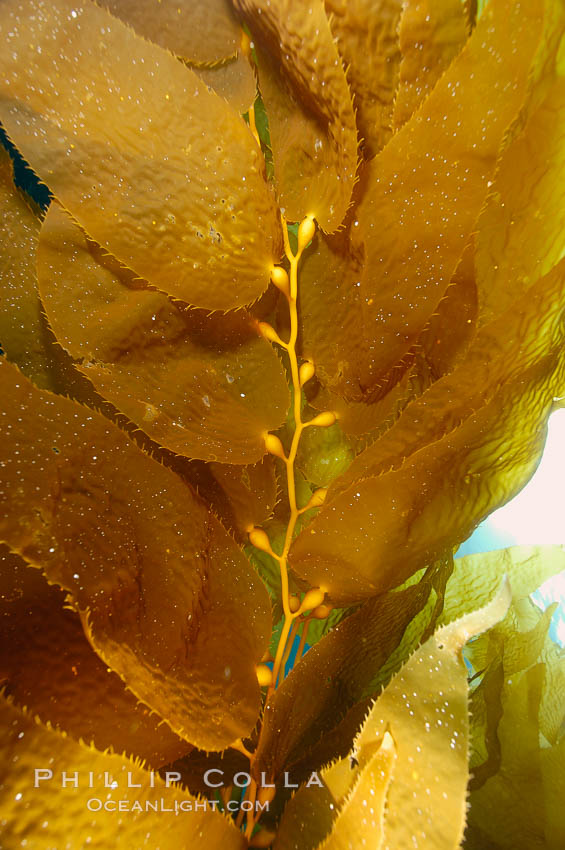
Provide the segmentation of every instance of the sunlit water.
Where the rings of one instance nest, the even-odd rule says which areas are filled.
[[[558,410],[550,417],[547,442],[541,462],[535,474],[527,486],[509,503],[492,514],[459,549],[458,556],[484,552],[515,545],[538,544],[565,544],[565,501],[563,494],[565,475],[565,410]],[[565,571],[547,581],[532,597],[543,610],[556,600],[560,604],[552,620],[551,636],[565,647]]]

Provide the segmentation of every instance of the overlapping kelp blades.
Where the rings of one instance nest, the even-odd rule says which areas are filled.
[[[517,6],[512,0],[492,0],[466,44],[420,108],[367,167],[363,197],[355,215],[359,225],[352,227],[352,239],[364,249],[364,270],[360,285],[365,327],[374,346],[359,378],[362,386],[370,387],[409,349],[436,308],[453,275],[478,218],[494,174],[504,136],[526,98],[531,65],[543,31],[543,20],[537,0],[530,0]]]
[[[169,50],[187,62],[204,82],[210,86],[238,112],[244,113],[252,105],[256,91],[255,79],[252,68],[242,49],[242,38],[246,39],[229,0],[209,0],[205,3],[192,2],[180,4],[174,0],[159,0],[158,4],[150,0],[107,0],[98,4],[131,26],[141,36]]]
[[[455,546],[469,534],[482,518],[517,492],[533,473],[542,451],[547,419],[552,409],[554,397],[565,394],[565,369],[561,315],[565,286],[565,267],[563,262],[542,279],[504,315],[479,331],[461,366],[431,386],[419,399],[408,406],[395,425],[379,440],[359,455],[342,477],[331,486],[324,507],[307,530],[296,539],[290,554],[292,566],[301,577],[328,588],[336,604],[350,602],[396,585],[430,561],[446,546]]]
[[[402,7],[402,0],[323,0],[331,28],[346,70],[348,82],[352,92],[362,152],[367,159],[373,156],[383,147],[392,134],[392,116],[398,83],[401,56],[399,47],[398,30]]]
[[[527,294],[516,300],[508,310],[478,331],[461,363],[453,371],[437,381],[419,398],[409,405],[395,424],[382,438],[356,457],[352,465],[332,487],[327,495],[330,500],[356,482],[385,472],[398,465],[395,457],[406,457],[454,431],[474,412],[491,403],[505,383],[526,372],[537,363],[543,364],[548,356],[559,352],[562,339],[561,313],[565,292],[565,262],[562,262],[544,277],[537,281]],[[559,381],[556,380],[555,395],[559,395]]]
[[[196,2],[179,3],[175,0],[159,0],[158,4],[150,0],[101,0],[100,5],[132,27],[139,35],[171,51],[183,59],[203,65],[214,64],[235,56],[240,44],[241,30],[240,24],[235,15],[230,0],[208,0],[204,3]]]
[[[77,360],[77,368],[92,381],[98,391],[160,445],[187,457],[242,464],[255,462],[264,456],[263,432],[276,428],[284,421],[290,398],[281,363],[269,344],[260,336],[251,317],[242,311],[224,315],[184,309],[184,305],[174,305],[164,294],[136,287],[131,275],[96,248],[56,203],[51,205],[42,228],[38,253],[39,287],[46,315],[60,344]],[[268,393],[270,404],[264,404]]]
[[[226,496],[230,518],[226,517],[227,525],[243,540],[247,541],[247,533],[250,528],[260,525],[271,517],[277,500],[278,486],[273,456],[265,456],[261,462],[243,467],[226,464],[212,463],[210,469]]]
[[[67,395],[103,411],[112,418],[115,410],[95,393],[90,382],[74,369],[71,359],[56,342],[43,314],[37,287],[36,256],[41,218],[40,212],[33,207],[33,202],[14,186],[11,160],[4,149],[0,149],[0,349],[7,358],[18,366],[37,386]]]
[[[243,119],[188,68],[163,49],[140,38],[126,25],[91,3],[77,10],[71,0],[57,0],[47,6],[4,0],[0,31],[9,48],[3,51],[0,66],[4,82],[0,116],[10,138],[52,192],[97,242],[158,288],[192,305],[212,309],[230,309],[254,301],[268,286],[270,269],[282,250],[280,226],[272,193],[264,178],[264,164],[260,150]]]
[[[257,94],[256,83],[253,69],[248,58],[241,50],[235,58],[227,60],[220,65],[209,68],[191,66],[196,73],[205,84],[212,87],[219,96],[225,99],[236,112],[243,113],[247,112],[254,102]]]
[[[468,609],[483,606],[493,594],[503,578],[507,576],[511,586],[513,603],[526,598],[549,578],[565,570],[565,549],[561,546],[516,546],[507,549],[477,554],[455,559],[453,572],[446,586],[441,624],[445,624],[463,615]]]
[[[77,740],[81,739],[102,751],[112,746],[113,751],[142,759],[149,766],[156,769],[184,755],[192,749],[191,745],[174,734],[160,716],[138,701],[116,673],[111,672],[87,641],[79,616],[68,604],[65,593],[56,586],[49,586],[40,570],[27,566],[19,556],[0,545],[0,674],[5,694],[10,695],[16,703]]]
[[[347,378],[348,399],[358,401],[378,389],[411,348],[437,308],[459,264],[493,180],[506,130],[518,114],[526,97],[532,62],[540,41],[543,19],[537,3],[522,4],[519,10],[506,0],[493,0],[465,46],[421,106],[375,158],[361,170],[359,191],[362,199],[351,215],[350,240],[344,237],[332,243],[323,275],[313,266],[317,302],[337,311],[329,340],[333,360],[341,369],[324,367],[337,390],[341,373]],[[315,361],[322,344],[309,341],[308,330],[316,323],[316,309],[306,303],[303,321],[304,348]],[[305,257],[303,291],[308,288],[308,262],[316,262]]]
[[[0,359],[0,378],[3,398],[10,398],[10,407],[2,412],[2,445],[3,481],[0,538],[31,564],[41,567],[48,579],[71,593],[90,641],[108,666],[122,676],[135,695],[167,720],[173,730],[188,741],[206,749],[221,749],[253,728],[259,709],[259,689],[254,669],[267,647],[271,624],[268,594],[234,541],[188,487],[170,471],[140,451],[123,433],[101,416],[69,400],[34,389],[15,367]]]
[[[387,594],[369,601],[319,641],[288,676],[272,696],[265,712],[261,738],[255,759],[255,770],[258,778],[263,770],[268,775],[278,776],[298,763],[307,762],[309,751],[313,750],[323,738],[335,728],[353,705],[378,691],[378,674],[399,644],[409,624],[426,607],[432,588],[430,582],[426,581],[397,593]],[[421,631],[413,644],[414,649],[421,638]],[[364,640],[358,639],[361,630]]]
[[[486,205],[478,224],[476,267],[480,309],[479,322],[484,325],[507,307],[562,258],[565,248],[565,202],[562,188],[565,174],[565,91],[562,46],[565,29],[565,9],[562,3],[549,3],[546,14],[542,47],[538,52],[532,75],[532,84],[528,99],[510,136]],[[514,178],[517,172],[523,175],[519,181]]]
[[[353,104],[344,69],[331,32],[322,0],[290,0],[265,5],[255,0],[234,0],[234,5],[246,18],[258,47],[259,85],[268,116],[278,202],[288,221],[300,221],[307,215],[313,216],[324,231],[335,231],[341,224],[349,206],[357,168],[357,134]]]
[[[73,847],[114,848],[125,850],[150,844],[168,850],[189,846],[197,850],[214,847],[230,850],[244,850],[246,843],[240,832],[219,812],[213,812],[201,799],[199,809],[195,810],[196,798],[187,792],[166,785],[165,781],[143,769],[139,763],[119,755],[99,752],[41,723],[41,719],[0,697],[0,802],[3,816],[0,826],[0,840],[4,848],[28,846],[38,850],[47,850],[70,840]],[[78,778],[78,788],[61,787],[62,772],[69,773],[69,765]],[[52,770],[52,778],[34,787],[34,769]],[[124,800],[128,815],[120,814],[119,803]],[[107,776],[118,784],[115,788],[108,788]],[[92,772],[92,788],[88,783]],[[97,801],[102,804],[96,812]]]
[[[412,115],[429,94],[446,69],[465,44],[469,31],[469,22],[464,3],[460,0],[409,0],[404,5],[399,30],[400,50],[402,57],[399,73],[399,84],[394,104],[393,123],[396,129],[402,126]]]
[[[13,178],[12,161],[4,148],[0,148],[0,288],[2,307],[0,314],[0,344],[4,353],[21,368],[24,373],[37,384],[45,388],[51,388],[52,380],[50,375],[51,359],[45,349],[45,339],[42,326],[40,301],[36,286],[32,285],[35,278],[35,255],[41,221],[38,214],[34,212],[14,185]]]
[[[360,844],[363,837],[371,836],[374,842],[371,846],[384,850],[414,846],[423,850],[456,850],[462,840],[465,820],[468,773],[468,693],[466,668],[461,656],[461,648],[470,637],[491,626],[504,616],[510,601],[510,589],[505,585],[494,600],[486,607],[438,631],[412,656],[384,690],[372,707],[355,740],[348,759],[335,762],[321,771],[321,777],[333,800],[335,814],[323,822],[330,831],[323,849],[348,847],[350,824],[346,812],[357,789],[364,789],[356,809]],[[323,795],[316,799],[309,794],[313,818],[323,817],[323,810],[328,804]],[[377,754],[381,763],[379,772],[373,771]],[[301,788],[296,796],[307,794],[309,789]],[[286,827],[284,813],[280,831]],[[281,848],[294,847],[290,841]]]
[[[486,673],[474,693],[478,693],[485,682],[489,685],[487,710],[495,706],[497,713],[494,734],[487,738],[480,714],[473,730],[473,744],[486,753],[491,763],[482,783],[471,786],[469,825],[466,846],[471,850],[481,847],[528,849],[535,846],[559,850],[565,839],[565,822],[562,805],[563,777],[563,756],[565,751],[563,689],[565,682],[565,657],[547,633],[551,609],[542,614],[530,599],[514,602],[505,619],[488,635],[483,635],[470,648],[473,667],[479,657]],[[500,665],[504,674],[488,683],[488,675]],[[537,558],[543,562],[544,547],[540,547]]]
[[[346,233],[316,240],[313,251],[306,254],[301,277],[302,354],[314,362],[321,387],[312,403],[317,407],[335,409],[341,427],[345,433],[357,436],[367,435],[372,442],[393,423],[407,403],[420,395],[436,380],[453,369],[463,358],[475,334],[478,310],[474,266],[474,240],[468,244],[450,284],[433,314],[409,352],[367,391],[360,385],[357,377],[370,351],[370,345],[362,325],[355,325],[360,316],[360,264],[350,252]],[[326,311],[336,319],[330,334],[324,322]],[[350,311],[352,297],[357,299],[357,309]]]
[[[355,772],[356,776],[342,805],[329,835],[318,850],[347,850],[351,846],[369,846],[378,850],[383,847],[387,794],[394,776],[396,757],[395,743],[389,732],[385,733],[376,751],[368,759],[361,770]],[[332,767],[329,767],[324,777],[330,788]],[[345,770],[351,766],[346,763]]]
[[[491,321],[531,287],[538,277],[546,272],[561,259],[565,250],[565,133],[565,79],[561,77],[555,80],[542,104],[530,117],[521,133],[516,135],[500,165],[488,203],[479,221],[476,262],[481,325]],[[516,173],[524,174],[520,180],[516,180]]]

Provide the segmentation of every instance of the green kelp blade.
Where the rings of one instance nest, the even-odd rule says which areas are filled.
[[[168,787],[162,778],[143,769],[139,762],[117,755],[102,753],[53,729],[31,713],[20,709],[0,695],[0,800],[3,816],[0,826],[0,841],[5,849],[26,846],[34,850],[50,850],[57,846],[87,847],[102,850],[111,847],[121,850],[151,846],[171,850],[189,846],[195,850],[218,846],[227,850],[244,850],[246,843],[243,836],[225,816],[207,806],[205,801],[173,786]],[[63,772],[78,779],[78,787],[61,785]],[[35,769],[43,771],[35,787]],[[116,782],[116,787],[108,787],[109,782]]]
[[[384,825],[386,814],[387,793],[394,776],[396,753],[395,743],[390,733],[385,732],[380,746],[360,771],[346,799],[343,803],[329,836],[320,846],[319,850],[348,850],[353,846],[365,846],[380,850],[384,845]]]
[[[565,782],[565,763],[563,759],[563,742],[565,659],[562,649],[551,638],[549,627],[554,605],[542,612],[528,597],[520,597],[521,590],[505,617],[491,632],[479,636],[469,644],[465,653],[473,665],[478,663],[489,672],[502,665],[503,675],[490,683],[488,691],[489,711],[496,705],[496,726],[488,741],[481,716],[471,716],[473,740],[488,754],[487,761],[478,766],[476,778],[485,780],[471,783],[468,841],[465,846],[526,850],[535,847],[561,850],[565,833],[561,792]]]
[[[261,700],[255,669],[266,648],[272,625],[267,591],[234,541],[190,487],[168,469],[138,449],[122,431],[100,415],[69,400],[34,388],[17,369],[2,358],[0,362],[0,393],[10,404],[1,414],[3,487],[0,493],[0,538],[31,565],[41,567],[49,581],[71,593],[90,642],[107,665],[121,676],[137,698],[159,713],[178,735],[203,749],[222,749],[238,737],[247,736],[255,724]]]
[[[174,734],[160,715],[138,701],[117,674],[111,671],[89,644],[78,613],[68,604],[67,595],[60,588],[48,584],[40,570],[27,566],[19,556],[0,545],[0,676],[5,691],[17,703],[76,740],[81,739],[102,751],[111,747],[113,752],[137,758],[156,769],[184,755],[191,750],[191,746]]]
[[[511,599],[509,587],[505,584],[494,599],[485,607],[438,631],[414,654],[377,699],[354,744],[353,754],[362,772],[389,732],[397,749],[394,771],[387,795],[383,847],[387,850],[414,846],[423,850],[456,850],[460,845],[465,825],[468,772],[468,718],[467,675],[460,649],[470,637],[492,626],[504,616]]]
[[[0,35],[9,45],[0,58],[1,93],[0,116],[7,133],[38,175],[93,239],[157,288],[192,305],[215,310],[227,310],[255,301],[268,286],[270,270],[283,250],[280,223],[272,193],[265,180],[263,155],[243,119],[190,70],[164,49],[137,36],[129,27],[92,3],[79,8],[70,0],[55,0],[47,6],[33,0],[5,0],[0,28]]]
[[[527,597],[549,578],[565,570],[565,546],[557,545],[517,546],[495,551],[475,554],[455,559],[453,573],[447,582],[443,612],[440,622],[444,624],[464,615],[470,610],[484,605],[492,595],[502,579],[506,575],[510,582],[513,601],[518,601]]]

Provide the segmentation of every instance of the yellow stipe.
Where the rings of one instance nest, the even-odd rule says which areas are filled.
[[[302,632],[300,641],[296,656],[296,664],[300,661],[303,655],[307,639],[308,631],[311,621],[313,615],[309,615],[303,622]]]
[[[233,742],[230,746],[231,749],[234,749],[241,753],[245,756],[251,760],[254,758],[253,754],[246,748],[241,739],[237,739],[237,740]]]
[[[257,797],[258,801],[262,803],[268,802],[272,802],[276,794],[276,788],[272,788],[267,786],[261,786],[258,790]]]
[[[299,373],[299,379],[301,388],[306,383],[313,377],[315,373],[315,369],[313,363],[309,362],[305,362],[300,366]]]
[[[301,623],[300,619],[296,618],[293,622],[282,659],[279,672],[280,681],[278,683],[276,679],[273,680],[273,685],[276,687],[285,677],[286,668],[291,651]],[[301,609],[298,609],[298,613]]]
[[[293,394],[292,414],[294,421],[294,431],[289,451],[287,456],[279,438],[272,434],[266,434],[264,438],[266,451],[284,460],[286,466],[288,494],[290,513],[281,554],[276,556],[280,566],[282,603],[284,614],[284,621],[273,665],[272,680],[268,690],[267,700],[276,686],[290,635],[296,632],[295,621],[302,611],[318,606],[323,601],[324,593],[319,591],[307,592],[308,608],[304,609],[304,601],[297,607],[289,592],[288,555],[299,515],[305,510],[298,508],[296,496],[295,462],[300,438],[305,426],[301,418],[301,386],[314,375],[314,365],[307,362],[299,369],[297,354],[298,320],[297,304],[298,288],[298,266],[303,250],[313,237],[316,229],[313,217],[309,216],[301,222],[298,231],[298,246],[296,254],[291,251],[286,220],[281,212],[281,219],[285,252],[290,268],[290,275],[282,267],[272,267],[271,281],[287,295],[289,305],[290,333],[288,342],[283,344],[288,353]],[[262,546],[257,547],[273,554],[269,543],[269,551]],[[266,331],[271,339],[275,331]],[[254,543],[252,536],[256,530],[250,533],[250,541]],[[257,539],[264,544],[263,537]],[[327,417],[328,413],[320,415]]]

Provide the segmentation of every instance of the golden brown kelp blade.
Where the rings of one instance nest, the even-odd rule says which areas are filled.
[[[343,432],[356,436],[367,435],[371,443],[392,425],[408,402],[419,396],[436,380],[453,369],[463,358],[475,334],[477,317],[477,289],[475,281],[473,241],[468,245],[453,278],[437,308],[410,351],[399,361],[367,392],[356,379],[356,373],[368,351],[360,297],[355,300],[348,294],[358,286],[361,269],[351,253],[340,256],[338,245],[346,246],[346,236],[315,239],[315,250],[306,255],[301,272],[301,313],[304,356],[316,363],[316,375],[323,386],[312,402],[318,408],[335,410]],[[337,319],[329,329],[324,319],[328,312]]]
[[[142,759],[151,767],[158,768],[186,754],[192,747],[172,732],[160,716],[138,701],[116,673],[112,672],[87,642],[79,615],[66,603],[66,594],[55,586],[49,586],[41,572],[26,565],[19,556],[0,545],[0,678],[5,692],[17,703],[77,740],[81,739],[102,751],[112,746],[113,751]]]
[[[409,624],[425,606],[431,592],[431,584],[426,582],[396,593],[390,593],[369,601],[312,647],[272,696],[264,717],[264,725],[255,764],[258,777],[263,770],[269,775],[280,776],[282,771],[301,761],[340,721],[354,704],[377,691],[378,685],[371,684],[399,644]]]
[[[480,305],[480,321],[483,325],[508,307],[535,282],[536,278],[550,269],[563,255],[565,248],[565,196],[561,187],[565,184],[565,80],[558,76],[541,105],[530,117],[522,131],[515,137],[503,159],[493,184],[488,204],[480,219],[476,260]],[[520,180],[515,179],[517,173],[523,175]]]
[[[229,0],[192,0],[182,3],[172,0],[142,0],[107,0],[98,4],[129,25],[140,35],[171,51],[187,62],[203,81],[222,97],[238,112],[246,112],[255,98],[256,87],[253,71],[241,48],[243,33]]]
[[[237,56],[227,60],[220,65],[212,67],[198,67],[192,66],[197,75],[221,97],[225,99],[236,112],[243,113],[247,112],[252,105],[256,97],[256,82],[253,70],[249,60],[240,49]]]
[[[414,379],[415,393],[420,394],[433,382],[450,372],[463,361],[476,332],[478,316],[478,297],[474,263],[475,251],[474,239],[471,239],[464,252],[453,278],[435,312],[422,332],[414,348],[417,353],[417,360]]]
[[[140,35],[171,51],[177,55],[191,62],[203,64],[215,63],[235,55],[239,47],[241,31],[229,0],[162,0],[101,0],[98,4],[129,25]]]
[[[13,178],[12,162],[7,152],[0,147],[0,346],[13,362],[17,363],[24,373],[39,386],[52,389],[51,365],[52,360],[46,350],[45,330],[41,317],[41,307],[36,283],[35,256],[41,223],[39,215],[31,209],[14,185]]]
[[[33,202],[14,186],[11,161],[4,149],[0,148],[0,347],[9,361],[15,363],[37,386],[69,396],[104,412],[112,419],[116,411],[98,396],[91,384],[74,367],[70,357],[57,343],[43,313],[37,286],[37,256],[38,238],[43,216],[29,204]]]
[[[312,819],[328,832],[323,848],[347,848],[350,837],[355,836],[355,845],[388,848],[418,847],[433,850],[453,850],[460,846],[465,822],[468,769],[468,693],[466,668],[461,655],[461,648],[469,638],[490,627],[504,616],[510,601],[510,588],[505,584],[494,599],[485,607],[436,632],[407,662],[387,686],[373,705],[354,742],[348,758],[334,762],[320,771],[325,793],[317,795],[305,786],[298,791],[295,799],[309,804]],[[293,818],[293,803],[281,821],[281,832],[287,832],[286,817]],[[293,847],[288,841],[280,847]]]
[[[247,541],[247,533],[250,528],[261,525],[271,517],[277,500],[278,488],[273,456],[265,456],[262,461],[253,465],[239,466],[215,463],[210,464],[211,472],[227,497],[231,516],[230,525],[241,540]]]
[[[531,368],[527,381],[521,377],[507,384],[493,402],[472,416],[457,430],[413,456],[395,470],[356,484],[336,498],[313,522],[307,533],[303,531],[291,552],[293,569],[312,583],[324,587],[337,605],[352,602],[395,585],[432,560],[443,547],[458,545],[488,513],[516,494],[534,472],[543,450],[545,424],[552,408],[555,386],[563,387],[565,376],[563,357],[555,355],[549,371],[546,364]],[[500,453],[500,445],[505,445],[505,454]]]
[[[315,218],[324,231],[335,231],[341,224],[349,207],[357,166],[357,134],[352,99],[340,57],[333,39],[322,0],[289,0],[268,4],[253,0],[234,0],[234,5],[245,18],[259,47],[259,85],[268,115],[278,200],[288,220],[299,221],[307,214]]]
[[[188,846],[197,850],[213,847],[241,850],[246,846],[244,838],[223,815],[205,808],[201,799],[199,810],[194,810],[198,798],[172,787],[167,788],[165,781],[143,769],[140,764],[122,756],[99,752],[41,723],[39,718],[18,708],[4,697],[0,697],[0,800],[3,816],[0,826],[0,840],[4,848],[20,847],[24,841],[35,850],[49,850],[70,839],[73,847],[112,847],[123,850],[142,847],[148,842],[165,850],[174,850]],[[69,765],[78,776],[79,787],[61,787],[62,772],[69,773]],[[52,772],[52,779],[47,772],[41,772],[38,787],[34,787],[35,769]],[[107,788],[106,777],[116,782],[118,787]],[[118,805],[123,799],[128,807],[119,814]],[[92,772],[92,788],[87,784]],[[94,810],[99,800],[102,810]]]
[[[402,126],[412,115],[429,94],[443,73],[465,44],[469,31],[467,14],[462,0],[409,0],[404,5],[399,31],[400,48],[402,56],[399,75],[400,79],[394,107],[393,122],[396,129]]]
[[[157,443],[179,454],[194,458],[238,464],[255,462],[265,454],[263,432],[277,428],[284,421],[289,401],[287,385],[280,361],[270,345],[257,332],[253,318],[241,311],[228,315],[210,315],[201,310],[187,310],[184,305],[174,305],[164,294],[136,287],[131,274],[101,252],[57,204],[52,204],[41,230],[38,261],[40,291],[47,317],[60,344],[77,362],[77,368],[92,381],[97,390]],[[271,403],[264,404],[267,393]]]
[[[486,198],[489,180],[493,178],[503,138],[525,100],[532,61],[541,38],[543,17],[537,0],[531,0],[518,6],[511,0],[493,0],[487,7],[470,39],[421,107],[366,168],[363,198],[356,212],[357,226],[352,226],[352,237],[358,250],[364,249],[364,269],[359,286],[364,326],[369,331],[369,354],[357,378],[363,387],[373,386],[410,348],[436,308],[453,275]]]
[[[337,41],[338,48],[346,69],[346,74],[352,93],[362,150],[366,158],[373,156],[383,147],[392,134],[392,117],[395,94],[397,90],[400,60],[398,29],[402,6],[401,0],[324,0],[332,32]]]
[[[243,119],[220,97],[208,89],[196,75],[165,50],[140,38],[127,26],[90,2],[78,11],[70,0],[58,0],[45,6],[8,0],[3,4],[0,35],[10,45],[1,55],[0,70],[3,79],[0,117],[10,137],[41,178],[91,236],[142,277],[164,291],[192,305],[221,310],[241,306],[256,299],[268,286],[270,268],[282,250],[280,227],[272,194],[264,179],[263,156]]]
[[[553,397],[563,395],[565,377],[563,330],[560,319],[565,289],[565,267],[562,263],[540,281],[507,314],[478,334],[461,368],[437,382],[420,398],[408,406],[394,427],[356,458],[341,480],[336,481],[325,504],[313,523],[296,539],[291,550],[291,566],[303,578],[328,590],[336,604],[344,604],[393,586],[433,559],[440,548],[459,544],[488,513],[515,494],[531,476],[542,453],[546,421],[553,408]]]
[[[385,472],[398,465],[395,457],[415,452],[453,432],[465,422],[473,412],[494,402],[499,389],[507,382],[526,372],[538,363],[542,368],[549,354],[559,352],[562,329],[560,319],[565,293],[565,263],[562,262],[533,286],[528,294],[515,301],[508,310],[477,333],[460,365],[449,374],[435,382],[422,396],[406,407],[398,421],[383,437],[357,456],[347,471],[333,486],[328,495],[330,499],[356,482]],[[559,396],[559,380],[556,378],[555,395]]]
[[[317,376],[321,383],[330,390],[352,401],[363,401],[363,389],[359,383],[358,377],[369,354],[370,343],[369,332],[364,323],[364,314],[361,299],[362,254],[352,252],[348,230],[328,236],[317,232],[310,249],[305,252],[300,269],[300,295],[301,355],[315,362]],[[332,316],[331,328],[327,323],[327,316]]]
[[[231,537],[194,494],[175,474],[144,454],[105,418],[68,400],[35,389],[15,368],[0,358],[1,395],[11,401],[2,417],[4,438],[2,444],[3,480],[0,537],[29,563],[42,568],[48,578],[72,594],[91,643],[107,665],[121,675],[135,695],[164,717],[176,734],[206,749],[221,749],[253,728],[259,708],[259,691],[254,667],[265,651],[270,631],[270,607],[266,590]]]

